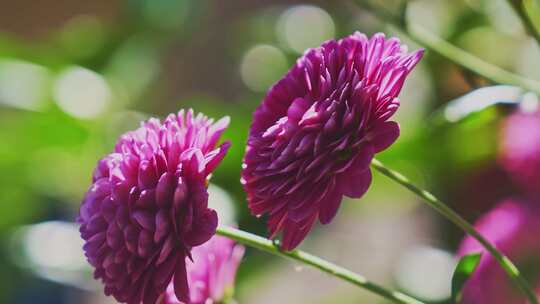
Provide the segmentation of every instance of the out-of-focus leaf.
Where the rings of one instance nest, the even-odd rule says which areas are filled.
[[[0,231],[6,226],[19,224],[33,220],[42,215],[41,210],[47,210],[42,201],[46,199],[59,200],[76,205],[88,185],[89,174],[99,156],[103,154],[102,133],[102,127],[96,122],[81,122],[63,113],[58,108],[52,108],[41,112],[18,111],[7,109],[0,113],[0,137],[3,143],[0,147],[0,172],[10,172],[0,176],[0,193],[4,194],[6,204],[0,206],[3,216],[0,222]]]
[[[111,82],[119,98],[116,102],[122,104],[126,104],[134,101],[143,94],[160,72],[159,59],[159,50],[163,43],[160,39],[153,37],[148,34],[139,34],[131,37],[124,42],[110,55],[110,59],[103,72],[104,76]]]
[[[58,69],[66,65],[69,61],[50,43],[44,42],[45,43],[36,42],[30,43],[14,36],[8,34],[4,32],[0,32],[0,58],[16,59],[26,61],[45,66],[45,67],[53,69]]]
[[[105,45],[107,41],[108,29],[98,18],[90,16],[80,16],[74,18],[68,22],[59,34],[59,42],[67,57],[76,60],[84,60],[96,55]]]
[[[495,86],[484,87],[471,92],[449,102],[444,107],[444,108],[436,112],[436,120],[441,118],[447,122],[458,122],[472,114],[483,110],[494,105],[501,104],[518,104],[523,100],[525,92],[524,90],[518,87],[506,85],[497,85]]]
[[[540,1],[536,0],[523,0],[523,5],[528,16],[531,21],[531,22],[538,32],[540,29]]]
[[[461,258],[457,265],[452,278],[452,282],[451,293],[454,303],[459,303],[459,297],[460,299],[462,289],[465,283],[469,278],[479,264],[481,257],[481,253],[471,253],[473,254],[466,255]]]
[[[498,132],[493,132],[497,129],[499,118],[498,112],[494,108],[490,108],[481,112],[473,114],[459,124],[451,127],[446,130],[446,148],[450,152],[448,156],[445,160],[449,162],[450,158],[455,164],[478,164],[487,161],[492,161],[496,158],[499,136]]]
[[[9,254],[13,262],[21,268],[31,272],[42,279],[67,285],[90,291],[102,288],[98,282],[92,279],[90,266],[86,261],[82,248],[84,243],[80,237],[78,224],[73,222],[61,221],[46,221],[35,224],[21,226],[10,232],[9,249]]]
[[[179,29],[186,22],[194,3],[189,0],[160,0],[156,1],[144,0],[133,0],[128,2],[133,10],[134,8],[138,13],[142,15],[143,20],[147,22],[152,26],[162,30]]]
[[[0,56],[0,104],[18,109],[38,111],[43,109],[46,103],[46,99],[49,95],[49,91],[52,79],[50,71],[46,68],[23,60],[2,58]]]

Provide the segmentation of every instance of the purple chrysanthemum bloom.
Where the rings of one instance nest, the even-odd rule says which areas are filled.
[[[186,266],[190,288],[190,300],[192,304],[207,304],[220,303],[228,297],[232,296],[236,272],[243,256],[244,252],[244,247],[227,238],[219,236],[214,236],[211,240],[198,247],[194,248],[192,252],[193,262],[188,261]],[[183,303],[175,296],[173,284],[170,284],[164,299],[163,304],[178,304]]]
[[[216,148],[220,136],[228,124],[229,118],[224,118],[215,123],[202,114],[194,115],[191,109],[185,114],[183,110],[177,115],[171,114],[162,122],[153,118],[143,123],[139,129],[126,133],[120,137],[113,152],[99,161],[93,175],[93,183],[84,197],[78,219],[81,225],[80,232],[85,241],[84,250],[90,264],[95,268],[94,277],[103,281],[106,295],[112,295],[120,302],[139,304],[154,304],[172,280],[177,297],[183,300],[189,299],[185,260],[190,254],[192,247],[198,246],[209,240],[215,233],[218,219],[215,211],[208,208],[207,179],[226,153],[229,143],[225,143]]]
[[[509,172],[514,180],[529,194],[535,195],[538,199],[540,196],[540,111],[531,113],[518,112],[507,118],[503,125],[501,136],[501,149],[500,158],[502,166]]]
[[[409,53],[397,38],[385,39],[384,34],[376,34],[370,39],[358,32],[339,41],[329,40],[320,47],[308,50],[282,79],[272,87],[254,114],[243,164],[242,182],[247,193],[249,206],[255,216],[269,215],[268,227],[272,237],[282,231],[282,249],[289,250],[295,248],[306,236],[317,218],[323,224],[329,223],[336,214],[343,196],[359,198],[366,192],[371,182],[370,162],[374,154],[385,149],[395,141],[399,134],[399,126],[395,121],[387,121],[399,107],[398,96],[406,77],[422,57],[423,50]]]
[[[540,286],[540,259],[540,243],[538,239],[540,232],[540,209],[533,204],[517,200],[508,199],[499,204],[492,210],[481,217],[475,224],[476,229],[502,252],[515,262],[534,286]],[[467,236],[462,242],[458,252],[459,256],[477,252],[482,253],[481,260],[477,268],[463,287],[462,304],[522,304],[527,302],[524,296],[512,283],[503,269],[499,266],[497,261],[472,237]]]

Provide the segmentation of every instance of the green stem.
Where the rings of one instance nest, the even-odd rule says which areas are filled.
[[[526,10],[525,3],[525,1],[531,1],[529,0],[507,0],[516,13],[518,15],[529,34],[532,35],[537,42],[540,43],[540,34]]]
[[[318,257],[299,250],[295,250],[286,252],[279,249],[279,247],[270,240],[247,232],[229,227],[221,226],[217,229],[217,234],[227,237],[245,245],[258,249],[277,256],[284,257],[309,265],[329,274],[372,292],[396,303],[411,304],[422,304],[424,303],[400,292],[389,290],[375,283],[371,282],[364,277],[342,267],[329,262]]]
[[[470,224],[458,214],[450,208],[443,202],[426,190],[421,189],[410,182],[409,179],[397,172],[390,169],[383,165],[380,161],[373,159],[371,163],[371,167],[403,186],[423,199],[429,205],[446,218],[455,224],[479,242],[497,261],[506,272],[516,285],[527,297],[530,304],[538,304],[538,300],[534,292],[523,277],[518,269],[509,258],[499,251]]]
[[[379,18],[394,25],[402,34],[419,44],[462,67],[494,83],[515,85],[540,95],[540,82],[509,72],[495,65],[489,63],[457,47],[441,38],[419,25],[412,23],[403,21],[389,13],[387,11],[364,0],[357,0],[359,4]]]

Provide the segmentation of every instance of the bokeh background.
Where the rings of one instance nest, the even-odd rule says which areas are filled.
[[[295,1],[239,0],[217,1],[173,0],[14,1],[0,0],[0,303],[29,304],[114,303],[102,295],[101,286],[92,280],[74,221],[81,198],[90,182],[91,172],[98,158],[111,150],[118,135],[150,116],[161,117],[188,106],[214,117],[229,115],[233,122],[224,137],[234,142],[231,150],[212,178],[211,203],[218,209],[223,222],[238,223],[241,228],[265,235],[264,222],[249,215],[239,180],[241,160],[252,113],[271,84],[282,76],[304,50],[330,38],[345,36],[356,30],[371,34],[379,31],[400,36],[398,32],[351,1]],[[510,112],[537,109],[537,99],[514,87],[501,86],[475,90],[489,84],[430,51],[409,78],[401,95],[402,105],[396,116],[402,127],[401,139],[378,158],[409,176],[418,184],[434,191],[472,221],[500,200],[518,191],[497,162],[500,123]],[[450,277],[456,261],[453,255],[463,235],[409,193],[377,173],[369,193],[361,200],[348,200],[330,225],[316,228],[301,247],[358,272],[375,281],[407,292],[431,303],[445,303],[450,294]],[[487,61],[533,79],[540,79],[539,47],[528,35],[505,0],[409,0],[407,18]],[[239,303],[387,303],[377,297],[317,271],[249,249],[239,272],[236,296]],[[391,9],[399,7],[400,1],[379,1]],[[402,36],[412,50],[419,47]]]

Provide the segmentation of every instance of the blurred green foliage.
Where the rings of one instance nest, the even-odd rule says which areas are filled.
[[[4,31],[0,22],[0,76],[4,63],[30,64],[29,72],[16,80],[24,89],[10,90],[5,78],[0,79],[0,215],[0,303],[13,303],[7,300],[31,279],[14,267],[7,257],[9,233],[18,226],[54,219],[74,221],[79,202],[90,181],[90,175],[97,159],[112,149],[117,135],[137,126],[138,121],[152,115],[160,117],[184,107],[191,107],[212,117],[230,116],[232,120],[224,138],[232,141],[232,147],[224,161],[212,179],[235,198],[239,224],[250,231],[265,234],[264,222],[249,215],[240,183],[240,167],[252,113],[265,92],[254,92],[243,82],[240,67],[245,54],[256,45],[274,46],[291,65],[299,55],[276,33],[280,19],[292,4],[286,1],[244,1],[130,0],[113,3],[98,1],[110,14],[103,14],[103,8],[80,13],[67,13],[59,28],[52,27],[38,15],[31,16],[0,7],[0,14],[20,14],[22,18],[31,19],[35,28],[45,28],[40,36],[27,31],[22,23]],[[499,120],[517,106],[493,105],[458,122],[435,122],[431,117],[449,101],[487,83],[428,51],[412,87],[406,87],[401,99],[403,111],[415,110],[399,119],[407,131],[393,147],[380,155],[381,160],[438,193],[457,208],[474,202],[464,200],[460,188],[464,177],[478,170],[496,164]],[[530,77],[540,77],[539,53],[504,1],[474,0],[447,1],[418,0],[409,2],[409,18],[432,29],[449,41],[499,65]],[[82,118],[67,112],[58,100],[58,76],[73,66],[89,71],[103,80],[110,95],[105,110],[90,118]],[[348,1],[312,2],[331,16],[336,37],[340,37],[356,30],[368,32],[393,30]],[[260,281],[259,274],[272,267],[266,255],[249,255],[240,271],[241,292]],[[441,229],[448,229],[449,248],[459,240],[460,233],[441,224]],[[268,66],[266,78],[277,80],[283,71]],[[530,9],[536,24],[540,24],[537,2]],[[375,184],[371,191],[377,193],[385,192],[386,183]],[[96,93],[93,89],[79,89],[82,97]],[[390,8],[397,9],[400,1],[387,1]],[[500,52],[506,49],[522,54],[513,56]],[[320,303],[335,303],[333,295]],[[27,104],[17,104],[17,96],[23,99]],[[352,303],[346,295],[341,303]],[[27,88],[29,95],[19,96]],[[70,9],[57,6],[53,10]],[[17,76],[10,71],[7,78]]]

